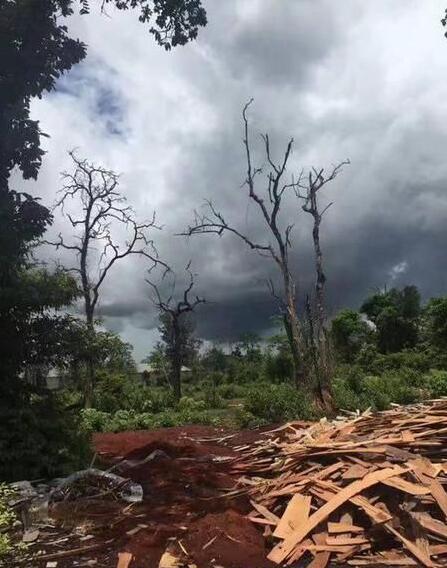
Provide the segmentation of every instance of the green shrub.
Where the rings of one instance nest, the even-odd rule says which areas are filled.
[[[315,418],[315,412],[312,404],[306,394],[289,385],[284,384],[274,385],[266,383],[260,383],[258,386],[248,389],[245,405],[246,410],[250,412],[256,417],[261,418],[269,422],[277,422],[287,420],[299,419],[310,420]]]
[[[132,385],[127,387],[126,392],[126,409],[131,409],[140,412],[158,413],[173,407],[175,403],[173,392],[169,389],[156,387],[147,387],[139,385]]]
[[[447,396],[447,371],[443,370],[436,370],[432,369],[430,373],[424,376],[424,385],[428,389],[430,398],[434,398]]]
[[[89,432],[96,432],[107,431],[111,428],[109,424],[111,417],[110,413],[105,412],[98,410],[95,408],[91,408],[87,409],[81,409],[81,416],[84,428]]]
[[[163,387],[150,387],[137,383],[134,378],[121,374],[113,373],[106,371],[100,371],[97,376],[97,380],[94,391],[94,396],[95,408],[101,411],[106,412],[113,413],[120,410],[131,410],[142,413],[147,412],[160,412],[174,406],[174,398],[171,390]]]
[[[241,385],[228,383],[224,383],[218,387],[218,395],[222,398],[226,400],[242,398],[246,395],[247,389],[245,386]]]
[[[177,410],[180,412],[194,412],[201,411],[205,410],[206,406],[205,401],[201,400],[197,400],[193,398],[189,397],[182,397],[177,406]]]
[[[230,369],[228,375],[228,382],[239,384],[247,384],[259,381],[262,377],[262,367],[259,362],[233,361]]]
[[[225,403],[222,397],[221,397],[217,388],[212,386],[207,386],[204,390],[203,395],[206,408],[214,409],[225,408]]]
[[[8,505],[8,502],[11,498],[14,492],[5,484],[0,484],[0,561],[14,551],[14,547],[7,532],[11,527],[16,518],[15,514]]]
[[[426,396],[423,387],[423,377],[417,370],[405,367],[397,370],[387,371],[379,375],[366,375],[359,366],[343,366],[338,368],[336,377],[333,383],[333,388],[336,404],[339,408],[349,410],[364,410],[369,407],[379,410],[383,410],[389,407],[391,403],[406,404],[417,402]]]
[[[386,373],[381,376],[369,376],[365,378],[364,391],[366,397],[370,402],[372,407],[378,410],[384,410],[390,407],[390,403],[404,404],[408,404],[416,402],[422,398],[422,391],[412,384],[412,379],[405,374],[405,373]]]
[[[362,365],[365,371],[371,374],[380,375],[388,371],[403,371],[403,369],[408,369],[420,373],[428,372],[432,365],[432,358],[427,351],[405,350],[400,352],[385,354],[376,353],[376,355],[368,360],[364,360]]]
[[[253,428],[266,425],[269,422],[262,418],[254,416],[251,412],[243,408],[236,408],[233,413],[233,426],[239,429]]]
[[[363,411],[370,406],[370,402],[366,396],[353,390],[345,380],[337,378],[334,381],[332,386],[335,403],[338,409],[354,411],[359,410]]]
[[[66,410],[64,405],[59,396],[50,394],[36,395],[31,396],[29,403],[20,408],[1,407],[2,420],[2,427],[0,431],[0,455],[8,458],[0,460],[0,479],[7,481],[14,481],[22,479],[50,478],[64,475],[85,466],[90,458],[90,443],[88,433],[84,428],[78,412]]]

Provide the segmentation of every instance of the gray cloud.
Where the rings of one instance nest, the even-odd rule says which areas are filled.
[[[323,199],[336,201],[326,218],[322,235],[329,279],[328,292],[331,311],[346,305],[356,305],[376,286],[411,282],[419,285],[425,295],[447,293],[445,258],[447,203],[447,162],[444,155],[447,132],[447,44],[438,21],[443,9],[436,0],[426,2],[385,0],[369,3],[353,0],[337,3],[326,0],[232,0],[207,3],[210,23],[196,43],[167,54],[157,48],[131,14],[119,13],[105,19],[98,14],[72,20],[72,30],[90,45],[87,61],[61,82],[58,92],[34,104],[34,112],[52,138],[45,142],[48,152],[39,180],[26,188],[51,203],[60,184],[59,172],[70,167],[65,151],[73,146],[90,159],[121,172],[121,188],[140,218],[149,218],[155,208],[164,231],[154,234],[161,255],[180,272],[190,258],[197,276],[197,290],[212,302],[201,310],[197,331],[206,338],[227,340],[249,330],[263,332],[271,328],[275,307],[265,287],[265,278],[275,275],[274,265],[254,254],[230,235],[182,239],[173,235],[186,227],[205,197],[211,198],[232,222],[255,239],[266,239],[255,205],[249,205],[242,184],[245,168],[242,139],[241,108],[252,95],[256,99],[250,114],[257,165],[265,162],[257,133],[268,131],[278,160],[289,137],[296,139],[289,174],[311,166],[327,166],[349,157],[352,163],[327,191]],[[156,339],[156,314],[150,304],[144,278],[147,265],[135,258],[118,267],[104,289],[100,308],[106,324],[135,344],[138,358]],[[309,221],[291,197],[283,211],[283,223],[295,221],[293,267],[303,293],[313,285],[313,266]],[[54,231],[71,231],[60,217],[56,217]],[[407,269],[392,276],[393,268],[404,262]]]

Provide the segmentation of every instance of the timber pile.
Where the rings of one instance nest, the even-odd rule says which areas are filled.
[[[392,410],[376,413],[367,412],[330,422],[324,421],[304,427],[298,423],[290,423],[275,431],[272,438],[258,442],[255,446],[238,448],[242,456],[234,466],[241,475],[242,490],[252,498],[253,511],[249,516],[252,521],[265,527],[265,535],[274,543],[268,558],[276,564],[322,568],[330,564],[361,566],[447,566],[447,407],[447,400],[442,399],[407,407],[396,406]]]

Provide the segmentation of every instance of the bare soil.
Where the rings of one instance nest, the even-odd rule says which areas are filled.
[[[117,568],[118,552],[131,552],[134,558],[129,568],[157,568],[163,553],[167,550],[184,561],[184,566],[236,568],[268,568],[273,566],[266,558],[266,550],[262,533],[245,517],[251,508],[246,497],[231,498],[226,493],[235,486],[236,476],[231,470],[231,458],[236,456],[235,446],[253,443],[263,435],[259,430],[239,432],[230,438],[218,440],[229,434],[220,429],[198,426],[188,426],[147,431],[95,434],[93,440],[98,462],[103,467],[115,467],[113,471],[142,485],[144,493],[143,502],[129,506],[111,497],[58,503],[52,506],[51,514],[58,527],[44,534],[34,546],[34,551],[40,550],[46,555],[91,546],[97,548],[77,554],[58,558],[57,568],[92,566],[99,568]],[[47,560],[34,561],[26,566],[45,567]],[[154,452],[156,457],[146,463],[139,463]],[[56,543],[65,537],[69,540]]]

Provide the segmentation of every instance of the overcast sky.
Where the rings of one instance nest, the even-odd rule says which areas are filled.
[[[265,333],[271,328],[275,310],[264,281],[275,272],[270,262],[254,254],[233,236],[199,236],[186,240],[174,235],[186,227],[205,198],[210,198],[238,228],[255,238],[263,238],[260,216],[241,187],[244,177],[241,108],[253,96],[250,118],[254,140],[261,131],[271,133],[273,154],[279,159],[290,136],[295,140],[289,175],[311,166],[328,167],[348,157],[352,162],[326,191],[324,199],[335,202],[325,218],[322,241],[327,267],[329,300],[332,312],[344,306],[356,307],[375,286],[417,284],[425,296],[447,293],[446,251],[447,235],[447,46],[440,20],[447,2],[440,0],[342,0],[217,0],[205,2],[209,23],[196,42],[168,53],[156,45],[135,14],[109,11],[109,18],[95,12],[88,16],[72,18],[70,32],[88,44],[88,58],[59,83],[57,91],[33,103],[33,114],[52,138],[42,140],[47,153],[38,181],[27,185],[27,189],[51,205],[61,184],[59,172],[71,167],[66,151],[77,146],[80,155],[121,173],[121,189],[141,219],[150,218],[154,209],[164,229],[154,235],[161,256],[180,271],[190,258],[197,277],[197,290],[213,303],[202,307],[198,333],[206,339],[229,340],[246,331]],[[144,280],[146,263],[135,257],[116,267],[104,289],[100,307],[106,326],[117,331],[135,346],[136,360],[148,353],[156,338],[156,318]],[[283,211],[282,222],[296,222],[293,238],[293,267],[302,292],[312,285],[312,260],[309,221],[292,198]],[[71,236],[71,227],[57,215],[53,232]],[[265,162],[259,145],[255,145],[257,165]],[[259,192],[265,186],[259,177]]]

